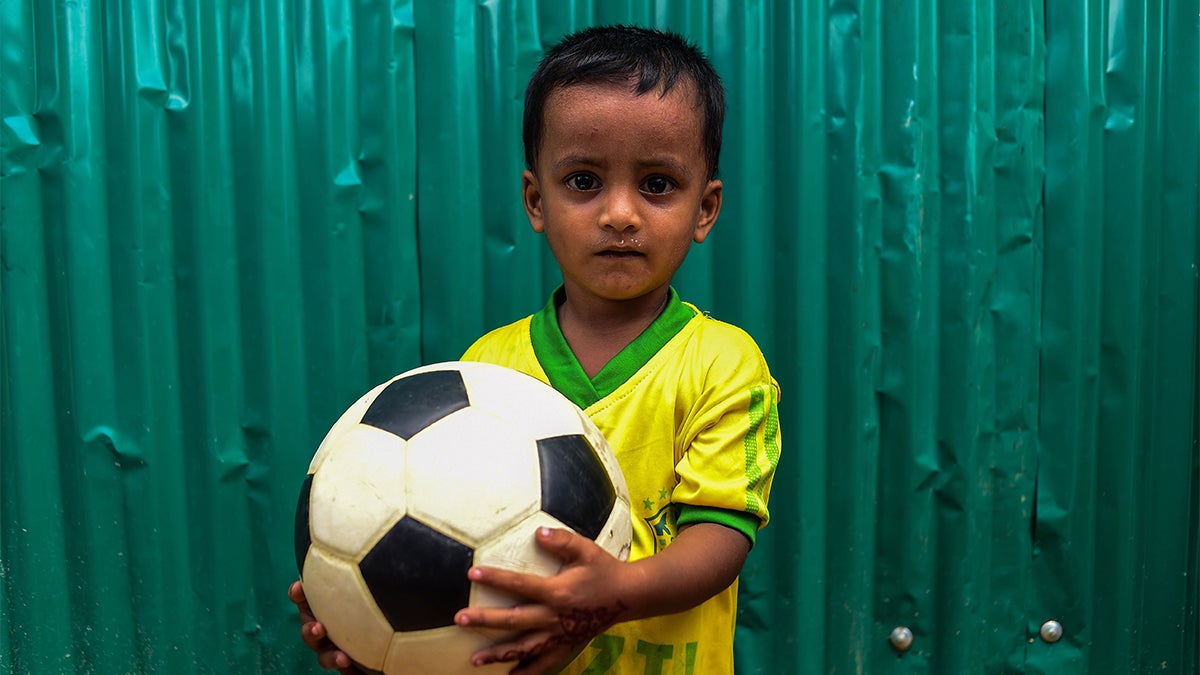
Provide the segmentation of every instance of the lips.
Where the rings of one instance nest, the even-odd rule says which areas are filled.
[[[600,243],[596,255],[605,258],[617,260],[644,257],[645,254],[640,251],[640,245],[636,242],[622,237],[621,239]]]

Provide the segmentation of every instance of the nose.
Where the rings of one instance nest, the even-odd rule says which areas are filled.
[[[598,224],[602,228],[612,230],[616,232],[635,231],[641,228],[641,215],[638,207],[639,197],[637,191],[619,187],[606,190]]]

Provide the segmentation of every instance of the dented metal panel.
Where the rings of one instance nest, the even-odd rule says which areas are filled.
[[[600,23],[640,23],[679,30],[710,54],[729,90],[722,169],[725,208],[710,239],[694,249],[676,281],[682,296],[757,338],[783,388],[784,456],[772,495],[772,516],[742,574],[737,667],[743,673],[1191,673],[1200,669],[1200,235],[1200,30],[1198,1],[1069,3],[1010,1],[656,2],[435,1],[255,3],[105,2],[0,2],[0,670],[15,672],[314,672],[284,590],[292,579],[291,516],[309,456],[338,413],[370,386],[414,365],[455,358],[481,332],[536,310],[558,282],[557,269],[519,204],[521,90],[544,48],[570,30]]]

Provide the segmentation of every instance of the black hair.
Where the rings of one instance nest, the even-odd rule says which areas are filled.
[[[533,171],[543,132],[545,103],[554,90],[574,85],[601,82],[621,83],[634,80],[636,95],[642,95],[656,88],[663,97],[678,83],[690,84],[703,110],[702,124],[704,151],[709,179],[716,177],[720,152],[725,109],[724,88],[715,70],[701,51],[679,35],[670,32],[622,25],[589,28],[570,34],[549,50],[537,67],[526,88],[523,128],[526,167]]]

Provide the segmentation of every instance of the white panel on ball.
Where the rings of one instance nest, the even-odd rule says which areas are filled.
[[[382,657],[394,634],[391,626],[373,602],[354,563],[333,558],[313,546],[309,551],[304,564],[303,576],[306,595],[312,609],[328,629],[330,638],[343,650],[356,655],[362,665],[379,671],[383,665]],[[371,655],[381,655],[377,662],[371,663]]]
[[[405,443],[395,435],[366,425],[357,425],[331,439],[328,456],[314,476],[311,497],[310,522],[313,540],[325,547],[350,558],[359,557],[404,514],[406,505],[404,487],[406,480],[403,457]]]
[[[431,674],[444,675],[498,675],[508,672],[513,667],[513,663],[497,663],[476,667],[470,664],[469,657],[473,652],[490,644],[492,640],[482,633],[454,626],[432,630],[395,634],[387,654],[384,671],[385,675]]]
[[[537,528],[542,526],[566,529],[564,524],[544,512],[539,511],[505,531],[500,533],[475,552],[475,565],[501,568],[546,577],[556,574],[561,567],[561,561],[541,548],[536,542],[535,534]],[[522,602],[522,598],[479,584],[472,584],[470,606],[511,607]],[[504,637],[509,633],[494,630],[491,634],[494,640]]]
[[[470,546],[476,546],[488,537],[536,511],[540,501],[540,479],[536,447],[528,434],[509,423],[477,410],[473,406],[454,413],[417,434],[409,441],[408,476],[410,514],[419,520],[459,539]]]
[[[632,526],[630,504],[623,497],[615,502],[609,518],[601,533],[595,542],[613,556],[623,561],[628,560],[631,552]]]
[[[341,433],[357,427],[364,413],[369,407],[373,400],[389,383],[385,382],[373,388],[357,400],[345,411],[339,417],[329,430],[314,454],[309,466],[308,473],[314,473],[328,454],[336,439]]]
[[[574,405],[560,393],[536,378],[521,374],[518,378],[505,373],[503,377],[496,372],[497,367],[489,364],[468,364],[480,366],[464,369],[463,373],[470,394],[472,407],[486,410],[502,420],[520,420],[524,432],[536,438],[582,433],[583,428],[574,412]]]

